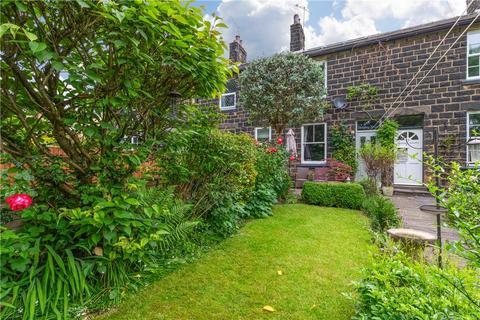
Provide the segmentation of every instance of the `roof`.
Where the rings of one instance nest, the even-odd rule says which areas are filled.
[[[381,42],[391,41],[433,32],[444,30],[453,26],[458,17],[456,17],[447,19],[425,24],[389,32],[369,36],[332,44],[320,47],[318,47],[306,50],[303,53],[311,57],[321,56],[332,53],[341,51],[350,50],[359,47],[369,46]],[[458,22],[458,26],[467,25],[472,22],[479,13],[474,13],[468,15],[462,16]],[[479,18],[477,22],[480,22]]]

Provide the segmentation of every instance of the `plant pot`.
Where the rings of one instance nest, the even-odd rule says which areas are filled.
[[[383,185],[382,190],[383,195],[391,197],[392,195],[393,197],[394,190],[393,186],[384,186]]]

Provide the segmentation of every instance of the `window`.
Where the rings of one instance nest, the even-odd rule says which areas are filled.
[[[467,79],[473,79],[480,78],[480,30],[475,31],[467,33]]]
[[[467,116],[467,141],[471,141],[474,139],[480,139],[480,113],[469,113]],[[470,165],[480,160],[480,144],[467,144],[467,161]]]
[[[236,108],[236,92],[238,91],[238,87],[237,80],[233,78],[234,79],[229,79],[226,84],[226,93],[222,94],[219,100],[220,108],[222,110],[232,110]]]
[[[259,127],[255,128],[255,140],[261,142],[269,142],[271,139],[271,127],[267,127],[261,128],[262,127]]]
[[[306,124],[302,126],[301,135],[301,139],[302,143],[301,148],[301,157],[302,163],[320,164],[326,162],[326,135],[326,124]]]
[[[325,61],[319,61],[319,63],[321,66],[323,72],[324,80],[324,86],[325,94],[327,91],[327,62]]]
[[[234,92],[230,92],[232,93],[228,93],[222,94],[220,101],[220,109],[223,110],[228,110],[235,109],[236,107],[236,93]]]

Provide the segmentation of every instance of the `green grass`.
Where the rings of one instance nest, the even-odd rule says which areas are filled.
[[[198,261],[177,270],[141,292],[131,297],[103,319],[193,319],[197,320],[226,319],[349,319],[353,314],[353,303],[341,294],[351,292],[350,282],[359,278],[361,268],[370,262],[369,252],[373,250],[367,228],[367,219],[357,211],[296,204],[274,207],[274,216],[250,222],[233,237],[225,241]],[[277,310],[272,313],[261,310],[266,304]],[[284,275],[276,274],[280,269]]]

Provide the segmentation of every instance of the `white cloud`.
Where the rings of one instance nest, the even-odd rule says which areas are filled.
[[[336,17],[332,15],[322,17],[317,21],[309,21],[310,12],[306,11],[305,24],[306,48],[310,48],[356,38],[382,32],[379,25],[385,25],[385,21],[393,21],[395,25],[406,27],[439,20],[459,15],[465,10],[465,0],[333,0],[332,8],[336,10],[341,9],[341,15]],[[308,8],[308,0],[223,0],[217,9],[217,13],[230,27],[222,33],[227,43],[231,42],[237,34],[243,39],[249,60],[261,56],[265,56],[289,49],[289,27],[292,23],[294,13],[299,13],[303,19],[303,11],[295,6],[299,4]]]
[[[245,0],[241,1],[235,0],[224,0],[217,9],[218,15],[229,25],[229,29],[223,32],[224,39],[228,43],[232,41],[237,33],[244,41],[244,45],[249,60],[259,56],[266,56],[289,48],[289,27],[293,22],[293,14],[300,11],[295,5],[308,6],[307,0]],[[308,20],[308,12],[305,19]]]
[[[378,28],[378,22],[383,20],[394,19],[403,27],[407,27],[439,20],[462,14],[465,8],[465,0],[348,0],[343,3],[335,0],[333,6],[338,8],[342,3],[341,18],[330,16],[323,17],[318,21],[317,26],[313,27],[311,25],[306,28],[306,47],[309,48],[333,43],[370,35],[381,32]]]

